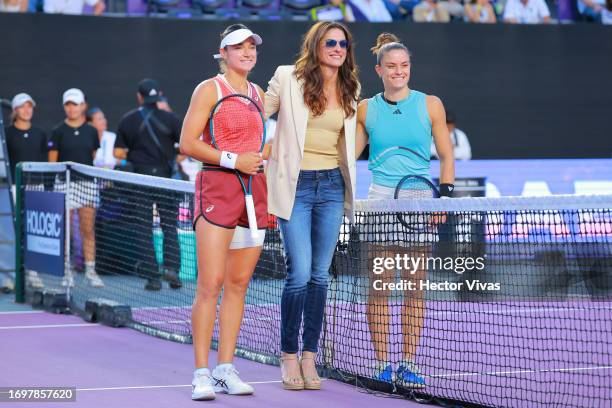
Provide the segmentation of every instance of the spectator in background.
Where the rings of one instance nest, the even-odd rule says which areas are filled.
[[[466,22],[477,23],[496,23],[496,17],[495,12],[489,0],[470,0],[469,4],[466,4],[464,13]]]
[[[383,0],[348,0],[346,3],[346,21],[351,22],[361,22],[365,21],[370,22],[391,22],[392,18]]]
[[[470,160],[472,156],[470,144],[466,134],[461,130],[456,127],[456,115],[451,111],[446,111],[446,122],[453,148],[455,160]],[[432,142],[431,149],[431,157],[437,159],[439,158],[434,144]]]
[[[66,118],[52,130],[51,138],[48,144],[49,149],[48,156],[50,162],[69,161],[91,166],[97,149],[100,147],[97,130],[87,123],[85,112],[86,107],[85,96],[81,90],[72,87],[63,93],[63,102]],[[105,285],[96,272],[95,267],[95,232],[94,228],[96,209],[99,203],[99,196],[98,187],[95,181],[83,180],[75,180],[71,185],[70,202],[71,210],[78,210],[79,230],[83,245],[83,256],[85,260],[85,276],[92,287],[100,288]],[[73,285],[73,275],[71,270],[66,270],[63,284],[68,287]],[[65,192],[66,188],[65,180],[58,180],[55,187],[56,191]]]
[[[461,22],[464,18],[464,7],[463,0],[439,0],[439,6],[447,10],[451,19],[455,19]]]
[[[128,160],[133,166],[136,173],[168,178],[172,176],[174,164],[177,159],[176,145],[180,139],[181,123],[175,114],[159,109],[157,105],[160,99],[161,91],[157,82],[151,79],[144,79],[138,83],[137,100],[140,107],[125,114],[119,123],[114,152],[115,157]],[[139,239],[147,243],[142,249],[142,267],[140,272],[147,280],[145,290],[157,291],[162,288],[161,278],[169,282],[171,288],[178,290],[182,285],[178,277],[179,253],[176,226],[176,214],[178,203],[169,195],[160,198],[158,190],[149,192],[143,187],[138,189],[133,198],[136,221],[134,232]],[[157,204],[164,236],[163,265],[158,265],[155,256],[151,223],[153,204]]]
[[[387,9],[391,15],[394,20],[399,20],[403,19],[407,15],[411,14],[415,6],[419,4],[419,0],[383,0]]]
[[[503,17],[504,23],[519,24],[535,24],[550,23],[550,12],[548,7],[544,0],[508,0],[505,6]]]
[[[601,20],[604,25],[612,25],[612,0],[606,0],[606,6],[604,10],[602,12],[602,16]]]
[[[29,4],[29,0],[0,0],[0,12],[4,12],[21,13],[28,11]]]
[[[34,111],[35,103],[31,96],[25,93],[19,93],[12,99],[11,106],[13,110],[12,117],[12,125],[5,129],[6,139],[12,180],[15,184],[15,169],[17,163],[26,161],[43,162],[47,162],[47,138],[44,131],[40,128],[32,124],[32,119]]]
[[[450,21],[450,16],[448,10],[438,4],[437,0],[423,0],[414,8],[413,13],[413,18],[414,22],[431,22],[446,23]]]
[[[45,13],[56,14],[62,14],[81,15],[86,4],[93,7],[93,11],[94,15],[101,15],[104,11],[106,7],[104,1],[105,0],[44,0],[44,5],[43,9]]]
[[[348,22],[347,9],[345,3],[341,0],[329,0],[329,3],[313,8],[310,13],[312,21],[343,21]]]
[[[112,169],[123,161],[114,157],[114,147],[116,138],[116,134],[107,130],[107,121],[103,112],[99,107],[92,107],[87,112],[87,122],[97,130],[98,134],[98,139],[100,144],[100,148],[96,150],[94,161],[94,166],[101,167]]]
[[[5,132],[12,183],[15,184],[15,170],[17,163],[29,161],[38,162],[47,162],[47,138],[45,132],[40,128],[32,124],[32,119],[34,111],[35,103],[31,96],[25,93],[19,93],[12,99],[11,106],[13,110],[12,117],[12,125],[6,128]],[[40,288],[44,287],[43,282],[36,271],[30,270],[26,270],[26,283],[33,288]],[[13,197],[15,194],[15,185],[11,186],[13,193]]]
[[[585,20],[590,21],[598,22],[602,21],[602,13],[605,9],[606,4],[606,0],[578,0],[577,3],[578,12],[580,13]]]

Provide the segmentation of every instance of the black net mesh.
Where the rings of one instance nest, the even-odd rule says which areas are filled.
[[[371,202],[359,201],[353,223],[344,222],[330,272],[330,281],[318,362],[323,374],[373,390],[410,395],[421,400],[451,400],[474,405],[518,407],[607,407],[612,405],[612,298],[612,196],[545,199],[474,199]],[[131,306],[134,327],[154,335],[190,343],[190,317],[197,276],[194,234],[190,225],[193,212],[193,184],[73,166],[66,184],[66,173],[25,171],[21,190],[67,191],[73,212],[69,261],[63,278],[55,278],[37,270],[46,288],[69,288],[73,310],[84,310],[87,300],[101,297]],[[238,355],[265,363],[277,364],[280,353],[280,300],[286,272],[282,240],[272,219],[262,255],[248,289],[245,314],[238,342]],[[87,269],[93,257],[96,266]],[[407,367],[414,376],[405,376]]]

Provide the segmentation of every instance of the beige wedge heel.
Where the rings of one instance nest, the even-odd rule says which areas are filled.
[[[282,384],[284,389],[289,390],[297,391],[298,390],[303,390],[305,386],[304,380],[301,375],[292,377],[288,375],[285,366],[285,361],[298,361],[297,354],[289,354],[287,355],[281,356],[281,368]]]

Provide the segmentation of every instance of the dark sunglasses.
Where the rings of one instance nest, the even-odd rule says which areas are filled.
[[[347,40],[342,40],[338,41],[334,39],[329,39],[325,41],[325,47],[328,48],[334,48],[339,44],[342,49],[346,49],[347,48],[349,43],[348,42]]]

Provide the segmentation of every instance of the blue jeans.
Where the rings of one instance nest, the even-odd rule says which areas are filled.
[[[330,170],[304,170],[300,172],[292,214],[289,220],[278,219],[280,229],[285,251],[287,276],[281,299],[281,350],[286,353],[297,353],[299,332],[303,317],[304,327],[302,339],[304,351],[316,352],[320,335],[325,307],[329,272],[343,217],[344,197],[344,182],[339,169]]]

